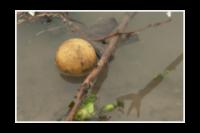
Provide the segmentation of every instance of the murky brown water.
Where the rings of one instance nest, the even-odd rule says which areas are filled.
[[[56,30],[52,32],[46,32],[39,34],[42,30],[61,25],[60,21],[56,19],[48,24],[42,24],[41,22],[27,23],[22,24],[17,27],[17,120],[24,121],[56,121],[66,113],[68,104],[72,100],[75,93],[80,84],[75,82],[74,83],[65,81],[59,74],[54,62],[56,49],[62,41],[63,41],[73,36],[64,29]],[[114,59],[109,65],[107,76],[98,93],[98,99],[97,103],[100,105],[114,101],[119,96],[131,93],[135,93],[140,90],[159,73],[163,71],[165,67],[173,61],[183,50],[183,13],[173,13],[172,16],[173,21],[169,23],[156,28],[152,28],[144,31],[139,34],[139,41],[127,44],[118,48],[114,55]],[[111,120],[116,121],[166,121],[183,120],[183,62],[181,62],[174,71],[170,72],[168,76],[154,89],[147,94],[142,100],[140,111],[140,117],[137,117],[136,112],[133,108],[132,112],[128,115],[116,111],[111,114]],[[136,15],[134,19],[129,24],[127,30],[130,31],[161,20],[165,20],[167,18],[165,13],[142,12]],[[124,13],[103,13],[99,12],[95,13],[79,13],[78,12],[69,14],[74,18],[82,22],[88,26],[92,25],[98,17],[115,17],[119,23],[122,18]],[[125,111],[126,113],[131,102],[127,101],[125,105]]]

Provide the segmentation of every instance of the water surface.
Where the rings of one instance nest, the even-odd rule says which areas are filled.
[[[62,41],[72,37],[72,35],[68,33],[68,29],[61,28],[52,32],[46,32],[39,34],[42,30],[62,25],[62,22],[55,18],[51,23],[45,24],[38,21],[36,22],[20,24],[17,28],[17,120],[24,121],[53,121],[57,120],[67,112],[67,107],[70,101],[72,100],[75,93],[81,82],[68,82],[61,77],[54,63],[56,49]],[[98,93],[98,99],[97,103],[99,106],[113,101],[119,96],[131,93],[135,93],[140,90],[169,64],[183,51],[183,13],[173,13],[172,16],[173,21],[160,27],[149,29],[139,34],[139,41],[132,43],[131,42],[118,48],[114,55],[114,60],[109,64],[107,76]],[[170,72],[168,76],[154,89],[143,98],[142,101],[140,113],[140,117],[137,117],[135,110],[134,110],[128,115],[116,111],[111,114],[111,120],[116,121],[166,121],[183,120],[183,62],[174,71]],[[143,12],[136,15],[134,19],[128,25],[127,30],[130,31],[158,21],[167,19],[166,13]],[[73,18],[79,20],[87,26],[91,26],[100,17],[115,17],[119,23],[122,18],[124,13],[103,13],[99,12],[93,13],[80,13],[69,13]],[[125,111],[126,113],[130,103],[128,100],[125,104]]]

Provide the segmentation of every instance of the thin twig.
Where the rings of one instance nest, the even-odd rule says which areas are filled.
[[[149,24],[142,28],[140,28],[136,30],[129,32],[114,32],[110,34],[109,35],[94,39],[94,41],[100,41],[105,40],[114,36],[119,35],[126,34],[128,36],[133,36],[139,33],[140,32],[141,32],[148,29],[149,28],[160,26],[167,23],[172,21],[172,20],[170,17],[169,19],[162,21],[151,24]]]

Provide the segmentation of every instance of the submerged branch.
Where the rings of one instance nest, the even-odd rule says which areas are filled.
[[[155,88],[162,82],[164,78],[170,71],[174,70],[177,66],[181,62],[183,58],[183,54],[181,53],[178,57],[165,68],[163,72],[159,74],[154,78],[141,90],[137,93],[132,93],[118,97],[117,100],[122,101],[126,100],[130,100],[132,101],[130,107],[128,109],[128,114],[130,113],[133,108],[135,108],[137,113],[138,118],[140,114],[140,108],[142,99]]]

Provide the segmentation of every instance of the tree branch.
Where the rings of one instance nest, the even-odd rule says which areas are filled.
[[[66,118],[67,121],[69,121],[73,120],[76,113],[79,108],[80,105],[82,101],[85,97],[89,88],[92,88],[94,79],[96,78],[103,69],[104,67],[108,62],[111,56],[115,50],[116,49],[116,45],[121,35],[119,33],[118,35],[111,37],[110,40],[109,44],[105,50],[101,58],[98,62],[97,65],[85,79],[78,90],[76,94],[74,104],[71,109],[70,109]],[[126,14],[119,25],[116,29],[117,32],[123,32],[127,25],[129,21],[136,13],[129,13],[131,14]]]

